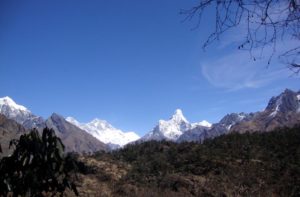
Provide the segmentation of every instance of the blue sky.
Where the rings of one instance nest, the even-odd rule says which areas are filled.
[[[291,76],[290,72],[273,57],[271,66],[267,68],[265,59],[253,62],[247,52],[237,50],[237,44],[241,39],[241,29],[234,30],[223,36],[221,40],[213,44],[203,51],[201,45],[213,29],[213,14],[208,11],[198,29],[191,31],[197,21],[183,22],[184,16],[179,14],[180,9],[188,9],[198,1],[160,0],[149,1],[139,0],[124,1],[118,0],[106,1],[102,0],[92,1],[67,0],[63,1],[0,1],[0,96],[9,96],[35,113],[46,118],[54,112],[67,116],[72,116],[82,122],[87,122],[96,117],[107,120],[117,128],[134,131],[141,135],[152,129],[159,119],[168,119],[177,108],[181,108],[190,122],[205,120],[216,122],[226,114],[233,112],[252,112],[264,109],[271,96],[278,94],[286,88],[299,90],[299,77]],[[294,43],[286,42],[287,47]]]

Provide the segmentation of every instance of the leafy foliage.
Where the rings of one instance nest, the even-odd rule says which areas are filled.
[[[3,158],[0,163],[0,195],[7,196],[10,192],[14,196],[32,196],[37,197],[49,194],[53,196],[57,194],[62,196],[67,187],[74,191],[77,196],[77,188],[71,180],[70,173],[76,169],[76,166],[74,162],[74,158],[70,155],[64,157],[64,146],[60,139],[57,137],[52,129],[45,128],[41,137],[37,130],[33,129],[30,133],[22,135],[19,140],[15,140],[11,141],[10,145],[15,146],[15,150],[11,156]]]

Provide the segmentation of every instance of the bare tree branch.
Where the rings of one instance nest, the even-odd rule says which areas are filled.
[[[198,28],[205,10],[213,9],[215,13],[215,29],[207,38],[203,45],[203,50],[212,43],[219,39],[222,34],[233,28],[240,26],[246,27],[245,40],[238,45],[238,49],[244,50],[248,50],[252,59],[255,60],[262,57],[265,47],[271,47],[272,51],[269,56],[268,63],[269,65],[277,49],[279,49],[279,41],[283,41],[289,39],[295,41],[299,46],[282,53],[278,56],[283,63],[284,63],[295,72],[300,74],[300,62],[299,58],[300,52],[300,0],[200,0],[200,2],[195,6],[188,10],[182,10],[180,13],[186,15],[185,20],[191,20],[197,16],[197,24],[195,28]],[[261,51],[259,56],[253,54],[253,49]]]

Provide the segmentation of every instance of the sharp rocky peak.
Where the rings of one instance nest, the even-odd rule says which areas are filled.
[[[33,114],[25,107],[16,103],[14,100],[7,96],[6,97],[0,98],[0,113],[6,116],[7,118],[15,120],[17,122],[22,125],[27,129],[35,128],[39,126],[43,126],[44,121],[42,117],[39,117]]]
[[[284,92],[277,96],[271,98],[266,108],[266,111],[270,111],[272,112],[271,115],[275,115],[278,112],[286,113],[287,112],[292,111],[296,112],[299,111],[300,107],[300,92],[295,92],[289,89],[286,89]]]
[[[188,123],[188,122],[184,116],[182,110],[180,109],[176,109],[172,117],[171,116],[171,120],[175,121],[176,122],[184,122]]]

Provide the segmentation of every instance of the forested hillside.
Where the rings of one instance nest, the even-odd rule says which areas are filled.
[[[74,182],[78,190],[80,196],[180,196],[296,196],[300,196],[300,127],[298,126],[292,129],[284,128],[269,132],[245,133],[233,133],[205,141],[201,144],[189,142],[178,143],[163,141],[151,141],[128,145],[124,148],[111,152],[98,152],[92,155],[79,155],[73,154],[67,157],[75,165],[68,170],[74,174],[68,175],[68,181]],[[13,166],[18,166],[18,170],[23,172],[17,176],[24,174],[31,174],[40,170],[45,174],[60,174],[59,170],[48,165],[42,169],[37,165],[31,164],[29,159],[30,168],[22,167],[21,163],[27,160],[25,155],[32,157],[29,153],[22,156],[22,160],[18,160],[19,153],[14,153],[12,159],[5,157],[0,161],[0,174],[8,182],[2,186],[8,185],[12,188],[19,188],[19,184],[9,177],[6,169],[10,169],[13,175]],[[27,193],[34,190],[38,191],[33,181],[27,182],[21,190]],[[22,151],[28,152],[25,147],[31,147],[30,140],[24,145],[20,144],[16,147],[23,147]],[[39,143],[47,148],[48,144],[40,140],[36,141],[32,140],[33,144]],[[52,155],[51,149],[44,148],[44,154]],[[65,196],[74,196],[73,192],[67,190]],[[37,132],[33,132],[29,135],[23,135],[23,140]],[[9,188],[5,191],[15,192]],[[52,189],[47,191],[51,194]]]
[[[107,162],[116,164],[116,172],[124,166],[124,173],[119,174],[121,178],[115,179],[116,178],[111,172],[109,176],[104,170],[97,171],[97,167],[90,166],[98,176],[102,178],[100,182],[105,183],[114,196],[208,196],[300,196],[300,126],[292,129],[283,128],[272,132],[264,133],[250,133],[241,134],[235,133],[218,137],[212,140],[207,140],[203,144],[193,143],[175,143],[163,141],[162,142],[152,141],[136,144],[129,145],[123,149],[110,153],[100,153],[85,159],[104,163]]]

